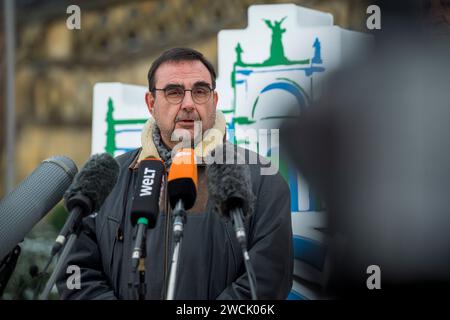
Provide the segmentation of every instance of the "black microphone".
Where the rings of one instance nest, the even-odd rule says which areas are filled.
[[[239,154],[237,149],[233,145],[225,144],[218,147],[214,150],[212,155],[220,153],[229,155],[231,153],[234,157],[233,162],[225,164],[214,162],[206,168],[207,182],[210,197],[215,203],[219,213],[227,218],[231,218],[235,231],[237,239],[241,246],[245,265],[248,276],[251,295],[253,300],[257,300],[256,285],[256,280],[253,269],[250,262],[250,257],[247,250],[247,239],[243,221],[249,217],[253,213],[255,197],[252,190],[251,176],[249,166],[238,161]]]
[[[54,269],[52,274],[47,282],[41,297],[43,299],[47,299],[50,292],[54,285],[79,234],[81,230],[81,223],[83,218],[89,215],[93,212],[98,212],[105,200],[112,190],[117,181],[120,169],[118,164],[112,156],[106,153],[93,155],[85,164],[79,173],[75,176],[74,181],[64,195],[65,205],[69,212],[69,217],[56,240],[51,252],[51,256],[42,273],[45,274],[47,269],[54,257],[64,245],[64,248]],[[65,244],[67,236],[68,238],[67,244]]]
[[[93,155],[87,162],[76,176],[70,188],[65,192],[64,197],[66,208],[70,212],[65,224],[57,238],[51,252],[51,257],[54,257],[64,245],[66,239],[70,234],[75,233],[81,224],[82,219],[90,214],[99,210],[106,198],[112,190],[117,181],[120,169],[115,159],[107,153]]]
[[[65,191],[70,185],[74,177],[78,170],[74,162],[69,158],[62,156],[56,156],[45,160],[24,180],[0,202],[0,260],[8,254],[27,234],[62,198]]]
[[[215,203],[219,212],[227,218],[231,217],[236,233],[238,241],[242,246],[246,246],[246,236],[243,222],[243,218],[247,219],[253,212],[255,197],[252,191],[251,177],[250,173],[249,166],[245,164],[238,164],[237,158],[238,154],[231,145],[224,145],[216,148],[215,153],[224,151],[223,154],[232,152],[234,155],[234,163],[226,164],[213,163],[206,168],[207,178],[207,184],[210,196]]]
[[[147,228],[154,228],[156,223],[159,212],[159,200],[161,195],[165,169],[163,163],[160,159],[152,158],[146,158],[140,162],[138,171],[137,184],[135,188],[132,202],[131,215],[131,222],[133,226],[138,225],[137,236],[136,234],[135,244],[132,255],[133,266],[136,270],[140,257],[141,259]]]

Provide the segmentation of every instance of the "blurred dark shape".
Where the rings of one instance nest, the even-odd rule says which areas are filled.
[[[37,265],[34,264],[30,266],[29,271],[30,276],[33,278],[37,277],[39,274],[39,269]]]
[[[326,94],[313,106],[309,108],[296,120],[285,124],[281,131],[282,146],[314,188],[318,189],[326,199],[329,218],[329,251],[327,292],[337,297],[428,297],[438,297],[450,287],[450,53],[448,43],[434,41],[432,28],[427,26],[417,29],[413,38],[403,18],[390,35],[385,33],[377,40],[378,46],[365,63],[339,71],[328,80]],[[369,290],[366,283],[371,274],[366,272],[370,265],[380,266],[381,290]]]
[[[441,37],[441,40],[446,41],[450,41],[450,0],[427,0],[429,3],[429,7],[426,13],[426,22],[427,26],[433,29],[433,37]]]
[[[9,253],[1,260],[0,261],[0,299],[2,299],[3,294],[6,287],[17,264],[17,262],[21,252],[21,247],[17,245],[16,245],[14,249]]]

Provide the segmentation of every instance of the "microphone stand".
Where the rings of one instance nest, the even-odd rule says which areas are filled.
[[[52,274],[47,282],[46,286],[41,296],[40,300],[47,300],[50,293],[60,273],[73,246],[76,240],[81,229],[81,224],[75,232],[71,233],[58,260],[54,270]]]
[[[17,261],[21,252],[21,248],[19,245],[15,245],[17,246],[5,257],[0,262],[0,300],[2,296],[7,284],[8,283],[15,268],[17,263]]]
[[[136,271],[136,267],[139,274],[139,282],[137,286],[138,296],[138,300],[145,300],[146,294],[145,271],[146,246],[146,234],[148,222],[148,219],[142,217],[137,221],[138,227],[138,231],[136,237],[136,241],[134,250],[132,256],[134,274]]]
[[[252,300],[257,300],[256,287],[256,280],[252,266],[250,261],[250,257],[247,250],[247,242],[243,219],[242,209],[238,207],[231,210],[232,223],[233,223],[237,238],[237,239],[241,246],[244,262],[245,267],[247,272],[250,289]]]
[[[39,274],[38,284],[37,289],[34,294],[33,299],[35,300],[41,286],[44,278],[47,273],[47,271],[52,262],[54,258],[64,246],[66,242],[66,237],[71,234],[76,226],[80,225],[82,218],[83,218],[82,213],[82,207],[75,206],[69,213],[69,218],[70,220],[66,222],[63,228],[57,238],[51,250],[51,253],[43,270]],[[80,199],[81,195],[77,195],[76,199]]]
[[[169,278],[168,290],[167,293],[166,300],[173,300],[175,292],[176,286],[176,281],[179,256],[182,241],[184,226],[186,219],[186,212],[181,198],[177,203],[175,207],[173,213],[174,218],[175,216],[173,227],[174,244],[174,248],[171,266]]]

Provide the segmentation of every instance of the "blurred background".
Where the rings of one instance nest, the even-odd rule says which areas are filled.
[[[202,52],[217,67],[217,32],[223,29],[245,28],[247,23],[247,9],[249,5],[269,3],[292,3],[332,13],[335,19],[335,24],[351,30],[365,30],[365,8],[363,0],[345,0],[263,1],[247,0],[229,1],[225,7],[222,1],[198,0],[191,1],[185,0],[160,1],[156,0],[127,1],[103,0],[70,1],[58,0],[16,0],[16,7],[16,106],[16,162],[15,183],[19,182],[44,159],[54,154],[64,154],[71,158],[79,165],[83,164],[90,154],[92,97],[93,87],[96,82],[116,81],[147,86],[147,74],[150,64],[162,51],[175,46],[189,46]],[[5,44],[4,25],[2,22],[0,33],[1,58],[0,87],[2,98],[0,102],[0,122],[3,128],[5,117]],[[71,3],[81,7],[81,30],[68,30],[66,26],[66,9]],[[0,196],[5,195],[5,135],[2,131],[0,138],[1,163]]]
[[[410,1],[381,1],[382,25],[381,32],[375,33],[376,45],[363,61],[344,66],[328,77],[326,92],[296,119],[285,122],[285,127],[281,129],[281,143],[310,184],[325,199],[327,219],[326,232],[328,237],[325,262],[326,290],[332,297],[358,299],[370,298],[421,299],[437,300],[447,295],[450,284],[450,220],[448,191],[450,187],[450,92],[448,88],[450,69],[450,1]],[[373,266],[379,273],[370,271]]]

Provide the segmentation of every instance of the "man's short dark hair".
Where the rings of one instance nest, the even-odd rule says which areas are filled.
[[[155,88],[155,75],[156,71],[160,65],[166,62],[193,61],[197,60],[203,63],[208,70],[211,76],[213,89],[215,89],[216,81],[216,74],[213,65],[205,58],[203,54],[193,49],[187,48],[172,48],[162,53],[152,64],[149,70],[148,75],[148,79],[149,91],[153,92]]]

